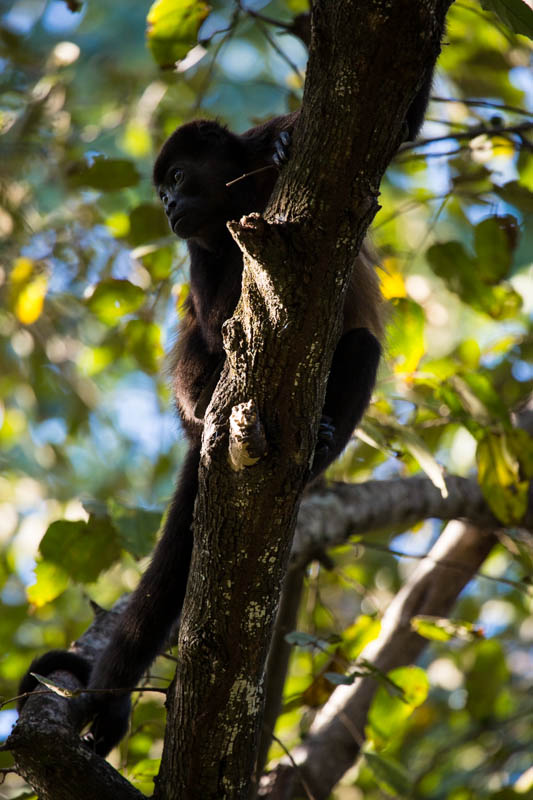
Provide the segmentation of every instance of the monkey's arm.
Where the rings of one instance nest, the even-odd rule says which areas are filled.
[[[433,79],[434,68],[432,68],[427,74],[419,91],[415,97],[408,110],[405,121],[406,131],[404,138],[405,141],[415,141],[424,121],[425,113],[429,102]]]
[[[335,350],[327,386],[324,406],[322,416],[323,421],[321,429],[326,435],[319,435],[311,472],[313,478],[326,469],[340,454],[345,447],[368,405],[375,382],[381,351],[381,347],[376,337],[366,328],[358,328],[349,331],[342,336]]]
[[[199,328],[191,316],[181,328],[171,360],[174,393],[177,407],[185,430],[188,436],[196,439],[201,436],[203,418],[221,374],[225,359],[224,353],[208,351]]]

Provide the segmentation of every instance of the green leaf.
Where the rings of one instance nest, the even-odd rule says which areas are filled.
[[[507,433],[507,438],[512,451],[516,456],[519,462],[524,478],[531,480],[533,479],[533,436],[525,430],[515,428]]]
[[[410,796],[411,782],[409,774],[403,765],[389,757],[386,758],[375,753],[365,752],[365,760],[378,786],[392,796],[403,798]]]
[[[521,298],[512,288],[504,286],[487,286],[482,279],[484,271],[478,260],[469,255],[461,243],[456,241],[431,245],[426,254],[427,259],[435,274],[444,280],[448,288],[476,310],[487,314],[495,319],[503,319],[515,316],[521,305]]]
[[[452,377],[450,382],[461,398],[465,410],[481,423],[485,424],[496,419],[505,424],[509,424],[509,411],[495,390],[487,376],[476,372],[469,372],[459,376]]]
[[[387,330],[387,347],[388,357],[396,360],[395,371],[409,373],[414,371],[425,351],[424,333],[425,323],[425,315],[421,305],[403,297],[392,302],[393,310]]]
[[[141,508],[129,508],[118,503],[112,497],[107,504],[112,521],[119,534],[122,546],[136,558],[148,555],[153,549],[155,538],[160,526],[162,516],[161,512],[148,510]]]
[[[58,565],[45,561],[39,561],[35,568],[36,582],[27,588],[27,595],[29,602],[39,608],[54,600],[64,592],[68,585],[69,579],[68,573]]]
[[[200,0],[157,0],[150,8],[147,18],[148,28],[147,35],[148,45],[153,57],[159,66],[166,68],[171,68],[178,61],[184,58],[192,47],[197,44],[197,35],[200,27],[210,10],[209,4]]]
[[[481,356],[481,349],[476,339],[469,338],[460,342],[457,348],[457,355],[461,362],[470,369],[474,370],[478,368]],[[453,374],[456,370],[456,366],[452,365],[452,371],[448,374]]]
[[[139,256],[144,266],[148,271],[154,281],[159,281],[164,280],[170,276],[171,272],[173,257],[173,249],[170,247],[155,247],[150,249],[146,248]]]
[[[490,285],[498,282],[507,276],[512,263],[512,253],[508,237],[504,229],[499,223],[497,217],[492,217],[484,220],[475,226],[474,231],[475,248],[478,262],[478,275],[483,282]]]
[[[119,537],[109,518],[105,516],[99,517],[91,515],[88,522],[59,520],[49,526],[40,544],[40,552],[45,560],[62,568],[73,580],[81,582],[93,582],[101,572],[107,569],[119,558],[121,550]]]
[[[390,428],[398,442],[418,463],[422,469],[444,498],[448,497],[448,491],[446,486],[443,468],[437,461],[429,448],[424,441],[413,431],[406,428],[405,426],[390,422]]]
[[[137,185],[140,179],[140,175],[131,161],[124,159],[111,159],[101,155],[87,156],[85,160],[70,167],[68,175],[69,181],[73,187],[88,187],[104,191],[113,191]]]
[[[133,209],[129,218],[130,223],[129,230],[127,237],[132,246],[136,247],[145,243],[152,242],[169,235],[170,231],[169,225],[162,208],[160,205],[151,203],[144,203]]]
[[[154,788],[154,782],[153,780],[159,771],[161,763],[161,759],[143,758],[133,765],[129,772],[128,777],[141,792],[151,796]]]
[[[405,722],[414,710],[426,700],[429,690],[429,681],[425,672],[422,668],[414,666],[397,668],[389,672],[387,677],[404,691],[401,695],[393,694],[383,685],[379,686],[372,703],[368,718],[370,738],[381,746],[393,737],[401,735]]]
[[[147,372],[156,374],[160,368],[161,364],[161,360],[164,354],[161,339],[161,330],[159,326],[154,323],[139,319],[129,320],[124,329],[124,336],[127,349],[134,356],[141,367]]]
[[[527,510],[529,481],[520,479],[520,461],[514,450],[519,442],[503,433],[497,433],[487,432],[483,438],[479,441],[476,454],[478,469],[478,480],[484,496],[492,511],[499,520],[507,525],[520,522]]]
[[[509,678],[509,673],[502,645],[495,639],[488,639],[479,642],[476,646],[474,664],[468,674],[465,686],[468,693],[467,708],[476,720],[490,718],[493,713],[494,706],[499,694],[505,687]]]
[[[438,243],[431,246],[426,253],[427,258],[431,266],[437,275],[445,280],[451,290],[460,293],[463,289],[464,282],[470,275],[475,274],[476,265],[475,261],[467,252],[461,242],[451,240],[444,243]]]
[[[37,673],[32,672],[31,675],[41,684],[59,696],[66,698],[70,698],[80,694],[80,690],[71,690],[57,683],[50,678],[42,676]]]
[[[126,280],[109,279],[98,283],[92,295],[87,302],[88,307],[101,321],[109,325],[115,325],[120,318],[127,314],[135,311],[143,304],[145,297],[144,291],[139,287]]]
[[[287,6],[292,13],[297,14],[304,13],[309,11],[310,5],[309,0],[287,0]]]
[[[80,373],[87,376],[91,376],[97,374],[114,362],[116,358],[120,356],[121,352],[120,342],[116,338],[112,341],[108,341],[103,345],[95,347],[86,347],[81,350],[76,360]]]
[[[412,629],[425,638],[435,641],[448,641],[454,638],[469,640],[480,637],[482,635],[479,629],[473,623],[466,621],[452,620],[445,618],[441,618],[424,615],[419,615],[411,618],[411,625]]]
[[[324,677],[331,683],[335,685],[352,685],[357,675],[353,674],[347,675],[343,675],[339,673],[331,672],[325,672]]]
[[[489,11],[493,11],[501,20],[508,27],[517,34],[522,34],[533,40],[533,9],[523,0],[481,0],[482,7]]]
[[[494,184],[492,191],[498,196],[506,202],[514,206],[519,210],[525,213],[533,213],[533,193],[528,188],[517,181],[510,181],[500,186]]]
[[[379,635],[381,628],[381,623],[379,619],[362,613],[357,619],[356,622],[345,630],[342,635],[342,646],[351,660],[355,659],[369,642],[375,640]]]

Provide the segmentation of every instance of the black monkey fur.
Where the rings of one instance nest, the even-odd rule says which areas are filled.
[[[154,165],[154,181],[174,234],[187,240],[191,263],[190,292],[173,357],[173,381],[177,408],[189,446],[161,537],[150,564],[118,622],[110,642],[97,661],[88,680],[89,667],[82,658],[67,651],[53,651],[33,661],[29,671],[45,675],[62,668],[70,670],[92,689],[126,690],[137,685],[144,672],[165,645],[171,627],[181,612],[187,583],[193,540],[191,527],[197,488],[203,414],[218,380],[224,362],[221,329],[236,307],[241,292],[242,254],[227,230],[226,222],[265,208],[277,178],[277,169],[260,169],[283,161],[287,139],[297,118],[297,112],[271,120],[237,136],[213,121],[195,121],[178,128],[165,143]],[[343,332],[334,354],[323,412],[323,422],[310,478],[322,472],[343,450],[369,402],[380,357],[381,298],[375,274],[364,247],[354,266],[353,277],[345,299]],[[104,757],[126,733],[130,710],[129,691],[118,692],[94,696],[95,715],[91,731],[92,747]],[[428,77],[405,118],[406,138],[415,138],[423,118],[432,82]],[[21,693],[35,688],[37,681],[27,673],[21,683]],[[255,170],[262,170],[227,187],[226,183]]]

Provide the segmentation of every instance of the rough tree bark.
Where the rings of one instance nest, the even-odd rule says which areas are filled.
[[[241,302],[232,321],[226,325],[227,367],[209,410],[204,438],[195,519],[195,547],[179,642],[180,658],[175,685],[169,696],[167,734],[156,794],[158,800],[245,798],[249,795],[263,706],[264,665],[300,497],[308,471],[332,355],[339,331],[339,312],[355,255],[376,211],[379,182],[400,141],[404,115],[426,69],[436,59],[449,0],[347,0],[343,3],[315,0],[312,12],[312,43],[302,113],[294,136],[292,161],[285,170],[264,220],[254,215],[230,227],[243,252],[245,264]],[[235,406],[252,400],[268,450],[254,467],[233,471],[228,462],[228,419]]]

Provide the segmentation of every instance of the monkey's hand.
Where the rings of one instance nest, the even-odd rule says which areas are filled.
[[[281,131],[275,141],[274,146],[275,151],[272,157],[272,161],[278,168],[282,168],[287,163],[289,159],[291,136],[288,131]]]
[[[335,426],[331,417],[326,415],[322,415],[320,420],[316,446],[314,456],[312,471],[314,476],[323,469],[321,465],[325,464],[329,461],[329,457],[335,441]]]

